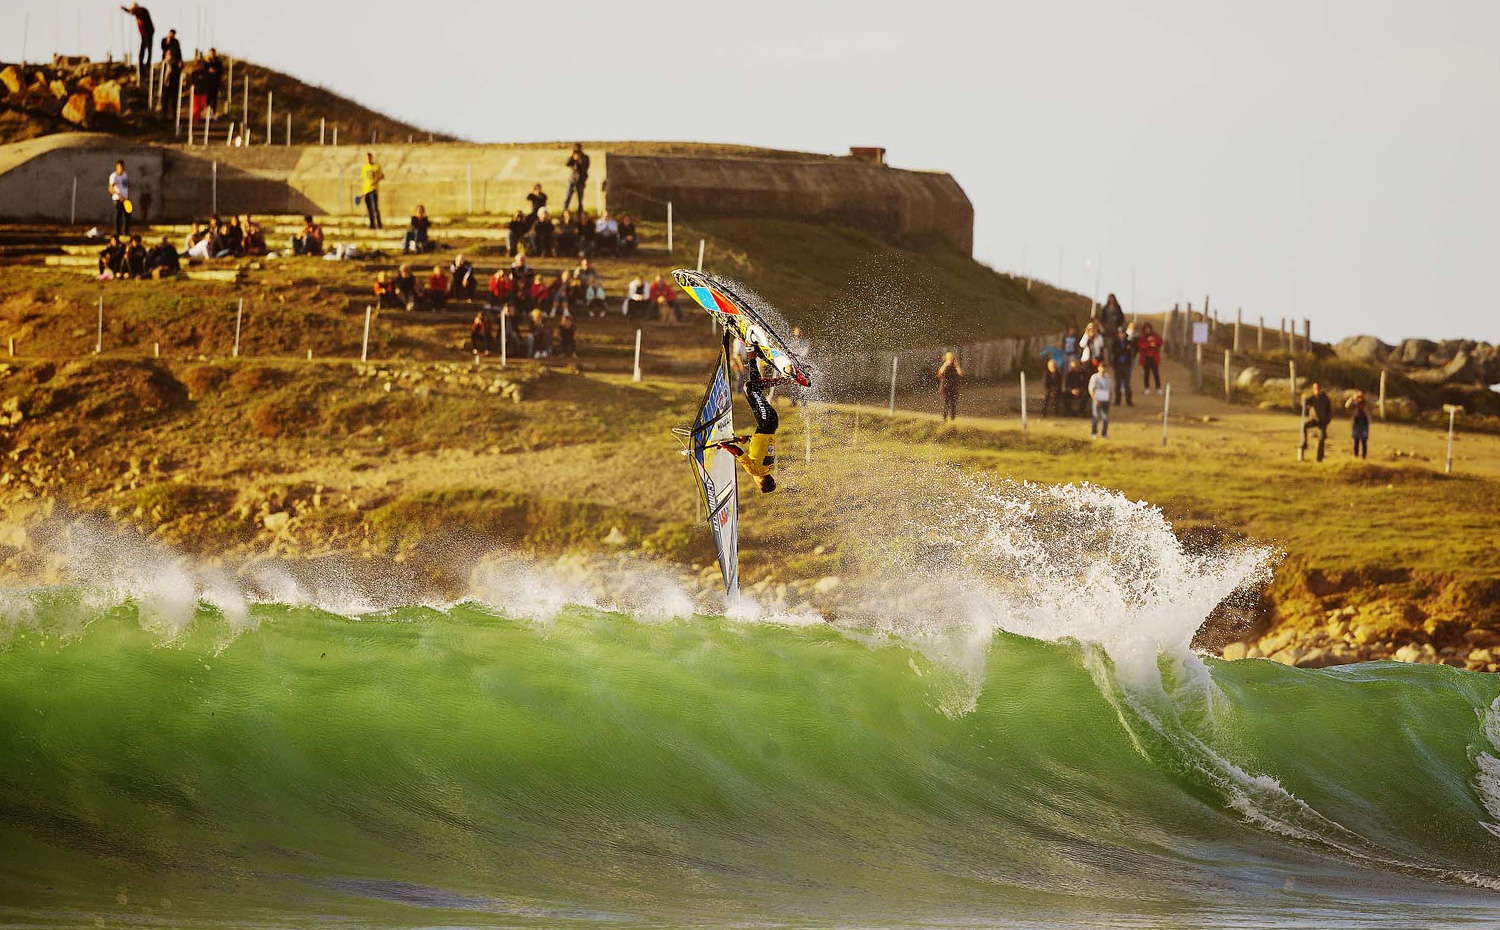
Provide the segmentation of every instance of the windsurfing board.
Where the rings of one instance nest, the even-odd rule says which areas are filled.
[[[786,342],[752,305],[723,280],[700,272],[681,269],[673,272],[674,279],[694,300],[697,304],[748,345],[758,346],[769,362],[786,377],[805,387],[812,386],[807,363],[790,350]]]

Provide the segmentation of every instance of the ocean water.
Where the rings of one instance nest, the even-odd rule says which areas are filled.
[[[469,596],[426,604],[407,592],[358,590],[333,571],[311,581],[270,566],[211,569],[80,524],[59,533],[56,559],[74,575],[0,597],[0,927],[1085,927],[1156,928],[1490,927],[1500,924],[1500,681],[1450,668],[1378,663],[1315,671],[1199,657],[1187,645],[1208,612],[1268,571],[1272,554],[1254,549],[1185,549],[1158,512],[1098,489],[969,483],[941,533],[899,525],[854,579],[838,624],[745,601],[717,608],[654,566],[617,561],[585,573],[500,555],[477,570]]]

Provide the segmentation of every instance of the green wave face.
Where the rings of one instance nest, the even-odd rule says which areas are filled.
[[[928,659],[943,650],[919,639],[857,639],[828,627],[780,627],[707,618],[652,623],[588,608],[565,608],[548,624],[514,620],[473,604],[352,618],[303,607],[253,606],[245,633],[204,612],[170,639],[143,623],[133,602],[96,615],[69,590],[34,591],[0,654],[0,922],[6,925],[355,926],[773,925],[778,926],[1329,926],[1488,926],[1500,918],[1497,682],[1445,668],[1372,665],[1309,673],[1255,661],[1204,665],[1192,656],[1161,660],[1159,680],[1126,687],[1102,650],[998,634],[982,648],[982,673]]]

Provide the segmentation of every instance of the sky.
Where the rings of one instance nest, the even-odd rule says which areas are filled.
[[[1353,335],[1500,338],[1500,1],[1206,2],[1200,0],[925,2],[580,0],[558,3],[364,0],[356,4],[232,0],[205,4],[149,3],[160,32],[175,24],[190,50],[196,39],[333,89],[401,119],[476,141],[663,139],[738,143],[839,154],[856,145],[883,145],[893,166],[951,172],[975,204],[975,258],[1091,295],[1115,292],[1129,309],[1153,312],[1209,297],[1222,316],[1310,319],[1317,340]],[[115,4],[6,0],[0,10],[0,56],[39,58],[55,49],[98,55],[120,47],[132,24]]]

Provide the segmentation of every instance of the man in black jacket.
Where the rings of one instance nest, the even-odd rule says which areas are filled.
[[[1319,432],[1317,455],[1317,461],[1323,461],[1328,430],[1332,417],[1332,408],[1331,399],[1323,390],[1320,384],[1315,382],[1311,386],[1311,392],[1304,397],[1301,453],[1305,453],[1308,447],[1308,429],[1315,426]]]
[[[577,194],[578,210],[581,214],[584,210],[583,198],[588,176],[590,160],[588,155],[584,152],[581,143],[576,143],[565,165],[570,170],[569,183],[563,206],[566,212],[576,189]]]

